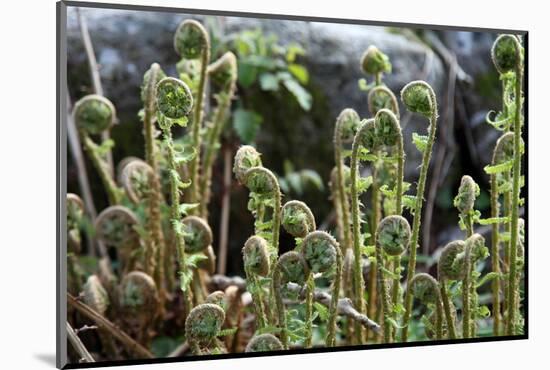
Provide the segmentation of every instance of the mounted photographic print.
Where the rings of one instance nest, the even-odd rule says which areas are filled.
[[[222,359],[226,358],[472,342],[527,338],[527,81],[527,32],[321,18],[85,3],[58,2],[58,208],[58,366],[66,368]]]

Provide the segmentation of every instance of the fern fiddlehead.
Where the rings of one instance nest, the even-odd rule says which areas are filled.
[[[213,347],[215,348],[219,345],[215,342],[225,320],[225,313],[222,307],[216,304],[210,303],[204,303],[198,305],[191,310],[185,321],[185,335],[190,344],[192,350],[195,355],[202,355],[205,347],[208,351]]]
[[[191,184],[190,195],[190,202],[194,203],[199,201],[199,172],[201,156],[201,138],[200,134],[202,126],[204,100],[206,81],[208,76],[207,71],[210,58],[210,39],[208,33],[201,23],[194,20],[184,20],[178,27],[174,36],[174,47],[177,53],[184,58],[189,59],[200,59],[200,72],[199,83],[196,96],[196,101],[194,105],[191,133],[192,137],[192,144],[197,153],[190,163]]]
[[[73,111],[74,121],[78,129],[83,145],[100,177],[108,196],[109,202],[112,205],[119,204],[122,197],[122,191],[118,187],[112,176],[110,168],[105,155],[114,143],[110,140],[98,145],[91,139],[90,135],[96,135],[111,128],[116,118],[116,112],[113,104],[107,99],[99,95],[87,95],[78,101],[75,105]]]
[[[426,305],[435,305],[435,335],[436,339],[441,339],[443,335],[443,311],[440,293],[440,286],[436,279],[426,273],[418,273],[413,278],[410,285],[406,289],[411,290],[410,294]]]
[[[173,143],[171,129],[174,123],[185,126],[187,123],[187,116],[190,112],[193,105],[193,98],[187,85],[178,79],[167,77],[159,81],[156,87],[156,97],[158,122],[163,134],[168,153],[168,159],[171,201],[170,214],[172,229],[174,234],[177,253],[179,259],[180,275],[180,288],[183,291],[188,311],[192,306],[192,300],[189,288],[193,274],[187,269],[185,253],[185,244],[183,228],[180,218],[180,191],[188,186],[188,184],[183,183],[177,170],[179,163],[185,162],[189,158],[178,158]]]
[[[252,293],[253,301],[255,308],[259,329],[265,328],[267,325],[267,319],[264,306],[263,294],[263,289],[258,280],[258,276],[266,277],[270,271],[270,257],[269,255],[267,241],[261,237],[257,236],[252,236],[246,241],[242,250],[244,267],[248,284]]]
[[[153,279],[148,275],[140,271],[133,271],[123,277],[119,289],[118,304],[121,314],[123,326],[127,328],[126,330],[134,334],[140,342],[147,346],[150,339],[149,334],[149,327],[154,322],[158,306],[158,295],[157,288]]]
[[[96,237],[107,245],[113,246],[117,249],[117,253],[120,264],[120,275],[124,275],[137,267],[139,254],[141,250],[141,240],[135,228],[139,223],[137,216],[129,209],[123,206],[111,206],[103,210],[96,218],[94,227],[96,232]]]
[[[340,289],[342,269],[342,255],[337,241],[329,234],[323,231],[313,231],[308,234],[301,243],[302,254],[308,266],[310,274],[321,273],[327,273],[334,269],[334,276],[332,286],[332,297],[331,304],[329,308],[329,316],[328,331],[326,341],[327,347],[333,347],[336,343],[336,332],[337,310],[338,300]],[[311,320],[306,323],[307,327],[306,347],[311,345]],[[312,291],[306,292],[306,311],[312,304]],[[308,289],[314,288],[314,284],[307,285]],[[314,278],[311,275],[309,279]]]
[[[302,285],[306,282],[307,278],[310,274],[309,269],[304,259],[301,254],[295,251],[291,251],[285,253],[280,256],[273,270],[272,279],[272,290],[275,297],[275,302],[277,307],[278,321],[278,326],[280,330],[280,338],[284,349],[288,349],[289,346],[286,319],[286,312],[283,300],[283,292],[288,282],[293,282]]]
[[[144,75],[141,93],[141,98],[144,105],[143,114],[145,149],[145,157],[146,161],[152,170],[151,179],[151,191],[149,203],[150,230],[156,253],[156,263],[157,267],[154,275],[157,286],[159,289],[159,297],[163,308],[166,294],[166,280],[172,276],[166,276],[165,267],[167,263],[172,261],[166,253],[166,246],[162,227],[161,206],[163,199],[159,174],[159,165],[157,157],[158,149],[158,145],[156,139],[156,133],[155,122],[157,110],[156,103],[156,85],[165,75],[159,64],[153,63],[150,68]]]
[[[517,261],[519,218],[520,186],[521,168],[521,160],[522,98],[523,60],[523,49],[518,38],[513,35],[500,35],[494,42],[491,55],[496,68],[501,75],[510,72],[515,73],[515,88],[514,92],[515,106],[513,129],[514,137],[513,143],[514,149],[512,173],[511,225],[509,268],[508,281],[509,299],[507,303],[507,310],[506,333],[513,336],[517,331],[516,319],[519,315],[516,302],[517,295],[515,293],[517,289]]]
[[[438,113],[436,96],[430,85],[423,81],[413,81],[405,86],[401,92],[401,98],[407,109],[413,113],[417,113],[429,119],[429,133],[423,153],[422,163],[417,188],[413,221],[410,252],[407,275],[407,286],[409,286],[416,269],[416,250],[418,246],[418,242],[425,185],[431,156],[432,148],[435,141]],[[405,311],[403,319],[403,328],[401,332],[401,340],[406,343],[408,336],[408,327],[412,309],[412,296],[408,288],[405,295]]]

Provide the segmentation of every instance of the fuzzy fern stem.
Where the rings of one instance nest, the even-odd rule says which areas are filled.
[[[363,294],[365,286],[362,271],[362,258],[361,249],[363,241],[360,226],[360,210],[358,184],[359,180],[359,150],[361,146],[361,135],[369,129],[372,130],[374,126],[374,119],[365,121],[355,136],[352,146],[352,151],[350,167],[351,191],[353,243],[354,263],[353,269],[354,305],[359,313],[365,314],[365,304]],[[357,343],[363,343],[363,329],[360,325],[356,324],[354,328],[355,335]]]
[[[158,112],[158,121],[164,137],[164,141],[168,152],[168,161],[171,199],[170,212],[171,223],[174,235],[177,255],[179,259],[180,271],[181,289],[183,292],[187,311],[192,308],[192,299],[189,287],[192,277],[192,272],[188,270],[185,253],[185,243],[183,225],[180,220],[180,188],[187,186],[181,180],[178,171],[178,165],[172,137],[171,128],[174,123],[182,125],[186,125],[187,121],[187,117],[193,105],[193,100],[192,95],[187,85],[183,82],[177,79],[168,77],[163,79],[156,85],[156,97]]]
[[[144,78],[144,84],[142,92],[142,97],[144,104],[144,125],[145,155],[146,161],[152,169],[151,188],[151,192],[149,202],[149,220],[152,239],[156,249],[157,267],[155,274],[155,279],[159,292],[160,305],[162,310],[166,296],[166,281],[172,276],[166,276],[165,270],[166,258],[165,248],[166,248],[162,226],[161,213],[162,193],[159,175],[159,166],[157,158],[157,154],[158,150],[155,135],[154,117],[156,112],[155,93],[155,87],[159,80],[165,76],[158,63],[153,63]]]
[[[201,196],[200,213],[203,218],[208,219],[208,207],[211,195],[212,168],[217,154],[221,134],[223,130],[235,91],[236,87],[237,69],[237,64],[235,54],[228,52],[217,61],[207,68],[212,80],[218,81],[222,86],[221,91],[215,96],[218,104],[214,112],[212,125],[208,132],[206,140],[203,168],[203,172],[200,183],[200,188],[202,192]]]
[[[413,112],[419,113],[429,118],[429,134],[426,147],[423,152],[422,164],[418,181],[413,222],[410,252],[407,275],[407,285],[408,287],[415,273],[416,267],[416,252],[418,241],[421,221],[421,217],[425,185],[431,157],[432,147],[434,146],[438,115],[436,95],[430,85],[422,81],[416,81],[410,83],[404,87],[401,94],[403,101],[409,110]],[[405,311],[403,319],[403,328],[401,332],[401,341],[406,342],[408,338],[409,323],[412,311],[412,296],[408,288],[405,295]]]
[[[201,157],[201,133],[203,114],[203,109],[208,66],[210,58],[210,41],[208,33],[204,27],[198,22],[194,20],[186,20],[181,23],[176,32],[174,38],[174,45],[177,52],[183,57],[189,59],[200,59],[200,70],[199,81],[196,96],[196,102],[194,106],[191,131],[192,144],[196,151],[196,156],[191,160],[190,165],[191,186],[190,191],[190,203],[197,203],[199,200],[199,172]]]

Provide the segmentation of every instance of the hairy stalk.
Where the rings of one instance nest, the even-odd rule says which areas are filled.
[[[514,134],[511,132],[507,132],[498,139],[493,151],[493,155],[491,164],[495,166],[513,158],[513,146]],[[493,331],[494,335],[500,335],[502,323],[501,304],[500,294],[501,290],[501,279],[497,278],[492,281],[493,309],[493,321],[494,319]],[[493,272],[500,275],[501,271],[500,262],[500,231],[499,233],[500,224],[494,223],[492,226],[492,238],[491,263]],[[491,190],[491,217],[498,218],[500,214],[499,191],[498,186],[499,182],[498,178],[498,174],[491,174],[490,178]],[[509,191],[504,194],[504,215],[508,215],[507,211],[510,209],[509,202]],[[509,258],[508,248],[505,248],[505,268],[508,266]],[[502,174],[505,183],[509,181],[509,170]],[[505,302],[508,302],[508,291],[505,286]],[[506,225],[508,233],[510,230],[509,221]]]
[[[166,276],[165,270],[166,248],[162,227],[161,210],[161,206],[163,199],[159,175],[159,166],[157,157],[158,149],[155,138],[156,134],[156,130],[154,125],[156,112],[155,91],[157,83],[166,76],[157,63],[153,63],[150,68],[145,74],[142,89],[142,100],[144,104],[144,113],[143,120],[144,124],[145,156],[146,161],[152,169],[151,190],[149,206],[150,227],[152,239],[155,245],[157,262],[157,268],[154,275],[156,284],[159,289],[159,296],[161,309],[163,308],[167,293],[166,290],[166,280],[173,278],[170,276]]]
[[[196,151],[196,156],[191,160],[190,167],[191,180],[190,199],[191,204],[199,201],[199,172],[201,156],[201,138],[200,134],[202,126],[203,112],[203,105],[207,75],[207,70],[210,58],[210,41],[208,33],[204,27],[198,22],[194,20],[186,20],[181,23],[176,31],[174,38],[174,45],[176,52],[184,58],[189,59],[196,59],[200,58],[200,74],[196,98],[196,102],[194,106],[191,131],[192,139],[192,144]]]
[[[429,128],[429,134],[426,147],[423,151],[423,157],[417,189],[413,222],[410,252],[407,275],[407,285],[408,287],[415,273],[416,267],[416,251],[418,242],[425,185],[431,156],[432,148],[435,141],[438,114],[437,109],[437,103],[434,91],[427,82],[419,81],[414,81],[405,86],[401,93],[402,100],[409,111],[420,114],[428,118],[430,123]],[[403,319],[403,328],[401,332],[401,341],[406,342],[408,338],[408,328],[412,310],[412,296],[408,288],[405,295],[405,311]]]
[[[362,56],[360,64],[362,70],[365,74],[374,76],[374,82],[375,88],[382,86],[382,78],[384,73],[390,73],[392,67],[388,57],[374,45],[370,45]],[[371,244],[375,244],[375,235],[377,226],[380,221],[381,215],[380,203],[381,199],[379,188],[379,171],[382,164],[375,162],[372,163],[372,179],[371,204],[372,210],[370,224]],[[378,299],[377,285],[378,277],[378,258],[371,263],[372,266],[369,272],[369,283],[367,288],[368,300],[367,309],[368,307],[369,316],[373,317],[377,311],[376,303]],[[373,101],[368,101],[369,110],[371,114],[376,115],[377,104]],[[377,100],[378,95],[372,95],[372,90],[367,97],[370,99]],[[372,150],[373,154],[378,155],[378,150]],[[369,335],[367,330],[367,340]]]
[[[336,344],[337,316],[338,316],[338,298],[340,294],[340,288],[342,277],[343,264],[342,253],[339,247],[337,246],[335,247],[336,253],[336,271],[335,276],[332,287],[332,297],[335,298],[331,300],[331,304],[329,308],[329,314],[328,333],[326,343],[327,347],[334,347]]]
[[[334,133],[334,144],[336,168],[337,168],[336,175],[337,182],[335,187],[338,197],[338,203],[341,208],[337,211],[342,217],[340,222],[342,228],[341,232],[343,236],[343,251],[351,246],[350,212],[349,207],[349,201],[346,190],[345,171],[345,166],[342,152],[344,143],[348,143],[352,140],[359,125],[360,119],[357,113],[352,109],[347,108],[343,110],[337,118]]]
[[[185,187],[180,178],[178,170],[177,156],[173,144],[171,128],[174,123],[185,125],[187,122],[187,117],[193,105],[193,99],[190,91],[187,85],[178,79],[168,77],[163,79],[157,84],[156,91],[156,97],[158,112],[158,121],[164,136],[164,140],[168,151],[168,161],[170,177],[170,185],[171,203],[170,207],[171,223],[175,240],[176,249],[179,260],[181,288],[183,292],[187,310],[192,309],[192,298],[188,288],[189,288],[192,277],[192,273],[187,268],[185,252],[185,242],[183,230],[183,226],[180,220],[180,189]]]
[[[476,324],[475,320],[477,315],[478,301],[476,290],[476,282],[475,265],[477,261],[486,257],[488,252],[485,246],[485,240],[480,234],[474,234],[465,241],[464,252],[457,256],[458,259],[463,259],[462,265],[464,270],[464,275],[462,280],[463,316],[463,337],[466,338],[476,337]]]
[[[337,235],[338,240],[343,241],[344,239],[344,234],[342,206],[340,202],[339,186],[338,167],[336,166],[331,170],[329,185],[331,193],[330,198],[332,201],[335,212]],[[349,174],[349,167],[348,172]]]
[[[297,239],[296,244],[297,244],[296,251],[299,247],[298,238],[303,238],[316,229],[316,224],[315,219],[309,207],[301,201],[294,200],[286,203],[282,208],[282,226],[286,231]],[[306,280],[305,313],[305,336],[304,347],[309,349],[312,345],[312,330],[313,324],[312,320],[313,310],[313,292],[315,287],[314,282],[313,275],[309,273]]]
[[[471,257],[471,246],[466,243],[464,254],[464,267],[465,271],[463,280],[462,281],[462,314],[463,334],[463,338],[471,338],[471,324],[470,326],[471,315],[470,311],[471,305],[470,293],[471,295],[470,283],[472,266]]]
[[[398,116],[390,109],[382,108],[377,111],[375,118],[375,122],[377,137],[377,141],[382,145],[392,147],[397,154],[397,174],[395,188],[395,214],[401,217],[402,211],[403,181],[404,173],[404,163],[405,157],[402,132]],[[393,259],[393,272],[395,275],[393,282],[391,299],[390,303],[396,308],[399,303],[399,299],[401,264],[401,253],[389,254]],[[408,239],[405,248],[408,248]]]
[[[501,288],[500,287],[500,278],[497,278],[492,281],[492,305],[493,327],[493,335],[497,336],[500,335],[501,320],[500,295]],[[491,263],[492,271],[500,275],[500,263],[499,259],[500,253],[500,241],[499,224],[496,223],[492,225],[491,236],[492,243],[491,252]],[[491,211],[491,218],[497,218],[500,214],[500,209],[498,191],[497,178],[496,174],[490,175]]]
[[[210,201],[211,195],[212,168],[219,149],[220,136],[223,130],[235,91],[236,87],[237,73],[237,63],[235,55],[231,52],[227,52],[217,61],[208,67],[208,73],[212,81],[222,86],[221,90],[216,96],[217,106],[214,112],[212,125],[209,129],[206,140],[204,159],[202,167],[203,171],[200,183],[200,188],[202,192],[201,198],[200,213],[201,217],[208,219],[208,205]]]
[[[519,230],[519,213],[520,191],[521,163],[521,139],[522,119],[521,115],[522,103],[523,53],[522,47],[518,38],[513,35],[501,35],[495,41],[492,51],[493,60],[498,71],[502,73],[511,71],[515,72],[515,88],[514,92],[515,106],[513,130],[514,138],[513,142],[514,148],[512,172],[511,219],[510,225],[511,229],[509,257],[508,294],[506,332],[509,336],[517,334],[517,330],[516,319],[519,315],[517,305],[518,296],[516,292],[518,288],[517,255],[519,242],[518,236]]]
[[[362,271],[362,260],[361,249],[363,241],[360,228],[360,211],[358,186],[359,176],[358,172],[359,152],[360,147],[363,141],[367,141],[361,136],[376,135],[371,131],[374,131],[374,119],[370,119],[363,123],[363,124],[355,136],[352,146],[352,153],[350,166],[351,188],[352,218],[353,242],[354,262],[353,273],[354,295],[354,304],[359,313],[365,313],[365,307],[363,294],[364,288],[364,283]],[[357,343],[363,343],[363,328],[356,324],[354,329]]]
[[[304,337],[305,335],[304,346],[306,348],[312,348],[313,326],[313,322],[312,318],[313,312],[313,293],[315,288],[315,284],[313,274],[309,272],[306,282],[305,305],[305,318]]]
[[[447,324],[447,328],[449,339],[457,339],[455,320],[452,315],[451,307],[452,303],[451,303],[447,289],[447,281],[443,278],[440,282],[440,289],[443,306],[445,317]]]
[[[379,268],[383,268],[384,262],[383,256],[379,256],[375,255],[375,261],[371,261],[371,267],[369,272],[367,290],[368,299],[367,308],[369,317],[375,317],[380,318],[380,312],[377,308],[377,301],[381,302],[385,301],[387,297],[383,294],[378,300],[378,290],[380,287],[379,281],[384,278],[379,275]],[[377,163],[373,161],[372,166],[371,204],[372,209],[370,224],[371,244],[375,246],[375,241],[376,229],[381,216],[380,204],[379,181],[379,167]],[[384,315],[383,308],[385,303],[382,303],[382,315]],[[367,341],[369,336],[368,330],[366,333]]]

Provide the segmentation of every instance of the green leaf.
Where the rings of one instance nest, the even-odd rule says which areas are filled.
[[[243,143],[249,143],[254,141],[259,128],[263,121],[263,117],[254,111],[242,109],[240,108],[234,111],[233,118],[233,126],[239,137]]]
[[[400,326],[395,319],[391,318],[392,317],[387,317],[386,320],[390,325],[396,329],[402,329],[407,326]]]
[[[278,78],[274,74],[266,72],[267,73],[261,73],[259,77],[260,86],[262,90],[267,91],[278,91],[279,87],[279,82]]]
[[[307,169],[300,171],[300,173],[301,179],[303,183],[310,183],[318,190],[323,192],[324,188],[323,182],[321,177],[316,171],[308,169]]]
[[[372,175],[367,177],[362,177],[358,179],[357,180],[357,193],[360,194],[364,192],[372,185],[373,181]]]
[[[429,137],[424,135],[420,135],[416,133],[412,133],[412,139],[413,143],[420,152],[422,153],[426,150],[429,138]]]
[[[492,271],[494,272],[490,272],[483,276],[483,278],[479,280],[476,284],[476,289],[480,287],[486,283],[497,278],[501,278],[505,275]]]
[[[183,271],[179,271],[180,281],[180,287],[183,292],[186,292],[189,287],[191,282],[193,278],[193,274],[192,270],[186,269]]]
[[[181,127],[186,127],[188,122],[188,118],[185,116],[180,118],[175,119],[171,119],[172,122],[180,126]]]
[[[186,216],[190,213],[188,212],[195,209],[201,204],[199,203],[183,203],[179,205],[179,211],[181,215]]]
[[[258,74],[258,69],[254,66],[240,61],[238,64],[238,82],[242,87],[247,88],[251,86],[256,81]]]
[[[491,218],[484,219],[478,218],[475,220],[478,224],[483,225],[488,225],[506,223],[510,222],[510,217],[493,217]]]
[[[289,64],[288,69],[289,71],[301,84],[305,85],[308,83],[309,79],[309,74],[307,69],[303,66],[299,64],[296,64],[292,63],[294,64]]]
[[[292,79],[284,79],[283,84],[287,89],[296,99],[298,103],[302,108],[303,110],[308,111],[311,109],[312,103],[312,97],[309,92],[302,87],[296,80]]]
[[[112,139],[108,139],[106,140],[105,140],[99,145],[95,148],[96,152],[98,155],[103,156],[105,155],[114,147],[115,143]]]
[[[367,256],[374,256],[375,254],[375,246],[373,245],[365,245],[367,246],[363,246],[359,249],[361,250],[361,254]]]
[[[189,162],[194,158],[195,158],[197,152],[195,148],[191,147],[187,147],[191,149],[191,151],[190,152],[180,151],[182,152],[177,152],[175,156],[175,161],[177,165],[181,165]]]
[[[274,326],[267,326],[265,327],[257,329],[255,335],[264,334],[278,334],[281,332],[281,328]]]
[[[200,262],[208,259],[208,257],[201,253],[197,253],[186,256],[185,263],[187,268],[192,269],[197,268]]]
[[[233,328],[229,328],[220,330],[217,334],[217,337],[221,337],[228,336],[232,335],[236,333],[238,329],[239,328],[235,327]]]
[[[321,320],[324,321],[328,321],[329,317],[329,313],[328,308],[318,302],[314,302],[313,304],[315,309],[318,313]]]
[[[484,167],[484,171],[489,175],[494,174],[510,171],[512,169],[513,165],[513,159],[510,160],[496,165],[488,165]]]
[[[305,55],[305,51],[302,46],[299,45],[295,43],[293,43],[287,46],[286,59],[288,63],[292,63],[296,60],[296,56],[300,55],[301,56]]]

